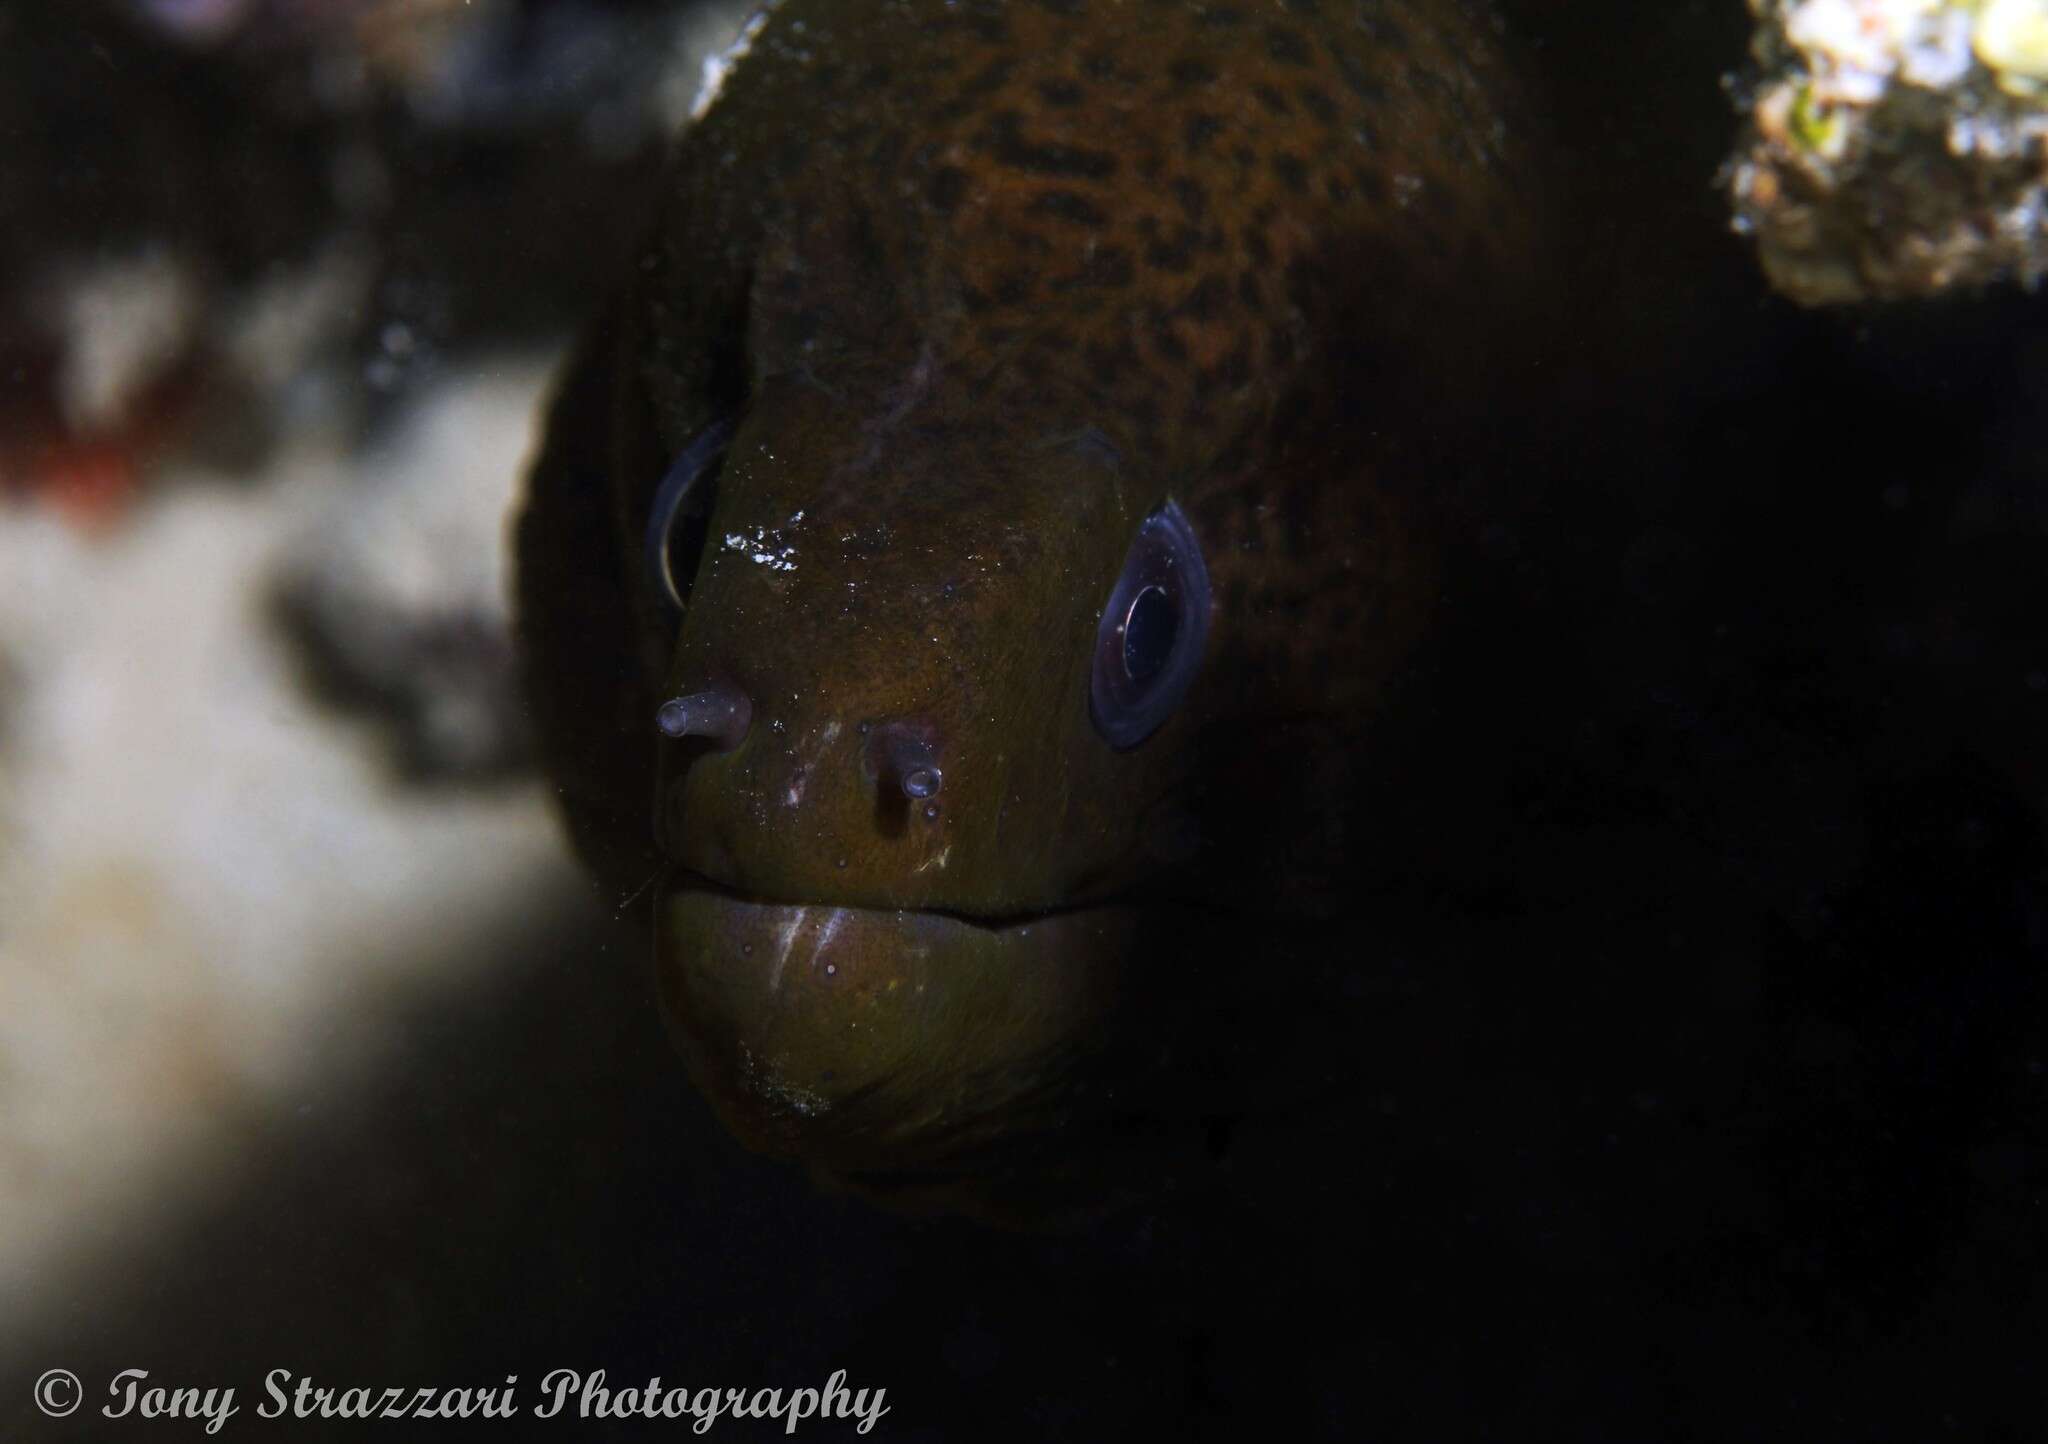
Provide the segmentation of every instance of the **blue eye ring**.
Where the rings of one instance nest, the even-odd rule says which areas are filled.
[[[1143,521],[1099,621],[1090,693],[1090,714],[1099,733],[1117,751],[1133,749],[1156,731],[1176,709],[1199,670],[1203,658],[1211,601],[1210,583],[1198,538],[1178,503],[1170,499]]]
[[[700,483],[714,472],[715,465],[730,443],[736,425],[732,418],[723,418],[701,431],[673,462],[657,490],[649,514],[644,544],[646,572],[660,607],[671,620],[680,617],[689,589],[688,582],[678,580],[672,544],[680,522],[693,517],[709,517],[709,496]]]

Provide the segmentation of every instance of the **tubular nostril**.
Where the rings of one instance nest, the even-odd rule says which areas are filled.
[[[908,798],[920,800],[929,798],[938,792],[943,776],[935,765],[916,765],[899,771],[898,784]]]
[[[894,785],[909,799],[922,800],[934,796],[940,789],[943,776],[933,748],[926,740],[907,730],[891,728],[880,733],[880,772],[885,785]]]
[[[732,684],[721,682],[665,701],[656,712],[656,726],[666,736],[673,739],[700,737],[709,740],[718,750],[727,751],[737,747],[746,734],[751,720],[751,703],[746,694]]]

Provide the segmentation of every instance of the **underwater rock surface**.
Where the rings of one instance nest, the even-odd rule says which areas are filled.
[[[426,997],[451,995],[489,975],[491,949],[463,941],[488,936],[505,895],[566,899],[574,893],[541,798],[531,785],[419,792],[398,781],[369,727],[341,720],[306,693],[300,662],[274,623],[265,597],[299,536],[350,483],[333,453],[316,445],[278,457],[268,488],[253,493],[220,476],[177,472],[114,538],[81,536],[50,515],[0,509],[0,880],[0,1287],[26,1311],[99,1256],[104,1239],[200,1197],[248,1164],[238,1151],[246,1128],[286,1101],[310,1116],[375,1068],[396,1041],[394,1019]],[[468,398],[470,415],[489,414],[497,443],[470,452],[489,517],[502,510],[539,379],[534,373]]]
[[[1749,0],[1759,22],[1753,48],[1755,72],[1738,83],[1748,133],[1727,171],[1739,231],[1754,236],[1766,275],[1782,293],[1807,306],[1908,299],[2011,280],[2031,289],[2048,268],[2048,7],[2035,0]]]

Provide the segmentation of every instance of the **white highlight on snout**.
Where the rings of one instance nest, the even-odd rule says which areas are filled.
[[[707,55],[702,63],[702,76],[697,94],[692,104],[690,118],[692,122],[700,121],[707,114],[722,92],[726,80],[737,62],[747,54],[776,7],[775,0],[771,0],[749,18],[734,41],[722,50]]]

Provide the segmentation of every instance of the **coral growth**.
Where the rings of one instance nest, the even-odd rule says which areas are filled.
[[[2048,4],[2041,0],[1749,0],[1760,21],[1753,47],[1760,74],[1741,97],[1750,117],[1749,135],[1727,172],[1739,230],[1756,236],[1763,267],[1779,291],[1807,305],[1898,299],[2015,278],[2030,288],[2048,268]]]

